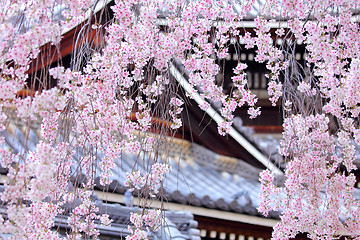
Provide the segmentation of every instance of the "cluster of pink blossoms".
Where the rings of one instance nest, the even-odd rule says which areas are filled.
[[[139,190],[143,188],[148,188],[148,189],[151,193],[151,197],[153,197],[158,193],[158,189],[164,178],[166,174],[170,172],[171,168],[168,164],[154,163],[152,166],[151,171],[150,173],[145,175],[146,176],[141,176],[141,171],[134,171],[131,173],[127,173],[126,179],[124,183],[125,185],[126,186],[130,188],[130,191],[134,191],[135,189]]]
[[[325,115],[307,116],[296,115],[285,119],[284,125],[284,138],[281,143],[280,153],[286,157],[293,157],[287,164],[285,186],[283,190],[275,186],[269,172],[263,173],[261,177],[263,194],[260,195],[263,200],[259,210],[265,214],[270,210],[277,210],[281,209],[282,213],[281,217],[282,221],[276,227],[273,235],[275,239],[282,238],[295,237],[298,232],[308,232],[311,238],[329,238],[345,231],[351,235],[357,234],[359,217],[359,202],[352,196],[355,177],[351,171],[354,167],[353,162],[355,153],[349,140],[349,136],[344,132],[339,132],[337,141],[341,154],[336,151],[335,138],[329,134],[329,120]],[[342,163],[350,174],[340,173],[339,169]],[[270,199],[277,199],[275,202]]]
[[[127,240],[147,240],[150,234],[152,234],[157,231],[158,231],[161,226],[162,222],[162,218],[161,210],[159,209],[138,209],[138,211],[134,213],[130,213],[130,219],[131,225],[128,226],[128,230],[131,234],[126,237]]]
[[[130,220],[134,227],[128,226],[129,233],[130,231],[130,235],[125,238],[128,240],[147,240],[148,238],[148,234],[152,233],[150,231],[154,232],[158,230],[160,226],[162,218],[161,214],[161,210],[155,210],[151,209],[149,210],[145,210],[145,211],[141,213],[137,212],[135,213],[131,213]]]
[[[172,109],[169,110],[169,113],[171,117],[171,119],[173,123],[171,126],[172,129],[178,129],[182,124],[180,117],[179,119],[179,114],[181,113],[183,109],[181,106],[183,105],[183,101],[181,99],[177,98],[172,98],[169,103],[172,108]]]

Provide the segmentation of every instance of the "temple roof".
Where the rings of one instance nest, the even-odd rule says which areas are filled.
[[[261,170],[242,160],[217,154],[197,144],[179,139],[168,139],[168,143],[166,149],[159,149],[159,156],[157,161],[162,162],[166,162],[172,166],[172,172],[168,174],[163,184],[164,194],[165,201],[198,207],[214,209],[257,216],[261,216],[256,209],[259,205],[258,195],[260,192],[260,183],[258,179]],[[124,184],[126,173],[138,170],[147,170],[148,164],[155,160],[153,153],[128,153],[124,152],[116,162],[116,166],[113,171],[112,182],[109,186],[103,187],[99,184],[99,177],[96,178],[98,193],[99,198],[106,200],[101,191],[105,191],[111,193],[123,194],[127,189]],[[39,130],[36,128],[30,128],[29,135],[27,142],[25,135],[25,127],[22,125],[10,123],[7,128],[8,129],[2,133],[6,140],[6,148],[10,148],[19,153],[26,153],[35,150],[36,143],[39,141]],[[101,159],[102,155],[101,152],[97,157]],[[277,218],[277,214],[273,214],[272,217]],[[97,168],[97,175],[101,171]]]

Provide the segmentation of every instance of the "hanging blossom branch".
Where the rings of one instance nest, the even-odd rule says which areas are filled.
[[[6,210],[7,219],[0,218],[0,233],[10,233],[13,239],[60,238],[51,230],[55,216],[62,213],[64,204],[76,202],[68,220],[71,230],[67,238],[97,237],[96,220],[108,226],[111,222],[106,214],[101,217],[91,197],[94,187],[94,173],[100,169],[100,184],[105,186],[112,182],[112,171],[124,152],[145,154],[156,151],[159,146],[153,136],[147,134],[154,117],[160,117],[170,124],[160,126],[159,132],[171,135],[181,126],[180,114],[183,102],[177,92],[177,85],[169,75],[169,64],[175,60],[184,65],[193,91],[198,91],[204,100],[221,103],[220,112],[225,121],[217,126],[221,135],[229,133],[236,108],[247,105],[251,119],[260,114],[256,96],[248,88],[245,64],[240,62],[234,70],[233,88],[230,94],[225,94],[221,85],[215,81],[220,69],[218,61],[226,58],[231,38],[240,39],[248,50],[256,47],[255,61],[266,64],[269,74],[268,92],[273,106],[282,98],[285,118],[283,138],[279,151],[287,159],[285,188],[274,186],[272,175],[267,170],[261,175],[262,189],[260,211],[266,214],[271,210],[280,210],[282,221],[274,228],[273,239],[288,239],[300,232],[307,232],[312,239],[329,239],[345,231],[355,238],[360,229],[359,204],[353,197],[355,144],[360,144],[360,132],[357,119],[359,114],[359,67],[360,37],[358,25],[353,19],[353,11],[359,7],[356,0],[328,1],[307,0],[295,1],[265,1],[254,21],[254,32],[243,30],[242,21],[257,2],[253,0],[246,0],[236,7],[237,2],[204,0],[196,1],[166,0],[128,1],[116,0],[112,9],[115,19],[103,25],[96,23],[91,28],[105,32],[105,44],[98,50],[89,45],[86,58],[76,58],[71,69],[60,67],[53,68],[48,72],[57,82],[57,88],[50,88],[44,79],[39,80],[28,76],[29,63],[39,56],[40,46],[50,42],[56,45],[61,39],[61,29],[74,27],[87,10],[93,8],[94,1],[63,1],[2,1],[0,11],[0,69],[1,129],[6,128],[6,108],[15,109],[18,117],[27,123],[41,117],[41,139],[33,153],[17,153],[1,148],[0,166],[8,168],[9,182],[0,196]],[[145,173],[134,164],[134,172],[128,173],[126,183],[131,188],[144,189],[148,197],[156,195],[166,173],[170,171],[168,165],[158,163],[155,156],[149,163],[151,172]],[[131,239],[146,239],[145,226],[156,230],[160,213],[148,209],[142,215],[132,214]],[[308,57],[303,67],[294,60],[294,49],[297,39],[305,44]],[[28,86],[35,86],[38,80],[40,88],[34,95],[18,98],[17,93]],[[73,175],[83,172],[86,179],[76,191],[70,180]],[[90,25],[85,25],[81,32],[79,44],[87,44]],[[273,44],[274,36],[288,39],[281,47]],[[270,27],[274,20],[279,22],[279,28],[273,34]],[[158,26],[160,14],[166,24],[163,30]],[[145,138],[139,138],[139,132],[144,132]],[[199,108],[206,109],[210,104],[204,104]],[[331,126],[332,121],[338,122],[338,126]]]
[[[355,1],[328,2],[309,1],[307,5],[293,4],[284,1],[282,6],[283,16],[292,19],[287,22],[294,45],[296,40],[302,41],[306,46],[308,54],[305,67],[310,70],[311,74],[305,74],[303,69],[299,69],[293,57],[288,58],[287,63],[292,68],[286,69],[284,82],[280,84],[279,79],[273,69],[269,68],[275,83],[269,82],[269,94],[275,95],[275,89],[283,87],[287,91],[282,94],[284,105],[284,132],[279,151],[287,161],[285,174],[287,178],[283,189],[276,187],[272,182],[273,178],[268,171],[261,175],[261,180],[263,185],[261,197],[263,201],[259,210],[265,214],[270,210],[281,210],[281,222],[274,227],[273,239],[288,239],[300,232],[308,232],[311,239],[332,239],[344,232],[348,233],[351,237],[358,237],[359,231],[359,201],[355,200],[353,194],[356,180],[353,172],[357,167],[353,164],[356,159],[355,146],[358,142],[358,102],[359,98],[357,93],[358,76],[354,75],[358,70],[358,55],[359,47],[358,42],[359,30],[356,23],[351,20],[352,12],[359,7]],[[338,126],[331,125],[331,120],[338,122]],[[294,52],[287,52],[288,56],[294,56]]]

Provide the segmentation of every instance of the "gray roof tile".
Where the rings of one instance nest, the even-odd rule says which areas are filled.
[[[257,215],[258,199],[258,195],[260,191],[260,184],[258,180],[258,175],[260,170],[241,160],[222,156],[219,155],[194,143],[190,143],[178,140],[174,140],[171,148],[175,152],[170,152],[169,157],[157,159],[163,162],[167,161],[172,167],[172,172],[168,174],[163,183],[163,187],[166,193],[167,200],[183,204],[235,212]],[[116,163],[112,178],[113,182],[105,188],[110,192],[122,194],[126,190],[124,183],[126,173],[135,170],[145,170],[149,171],[149,165],[153,160],[149,154],[132,154],[124,152],[119,158]],[[19,126],[13,125],[11,131],[5,131],[6,141],[15,151],[24,153],[33,148],[38,140],[36,133],[36,129],[32,129],[29,134],[28,145],[23,144],[25,137]],[[246,196],[242,196],[236,199],[232,196],[242,191],[246,191]],[[81,159],[81,149],[77,149],[78,154],[74,159]],[[98,189],[104,189],[99,183],[98,177],[95,182]],[[101,160],[102,154],[98,153],[97,158]]]

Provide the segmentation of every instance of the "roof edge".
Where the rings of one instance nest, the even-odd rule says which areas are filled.
[[[280,222],[279,220],[271,219],[263,217],[253,216],[237,213],[218,210],[192,206],[175,203],[166,202],[162,202],[158,200],[152,200],[148,202],[149,207],[157,208],[161,208],[166,210],[170,210],[191,212],[192,214],[202,216],[214,218],[226,220],[251,224],[268,227],[273,227]],[[106,192],[95,190],[95,194],[100,200],[118,203],[124,203],[124,196],[119,194]],[[139,201],[138,197],[134,197],[134,201],[135,203]]]

